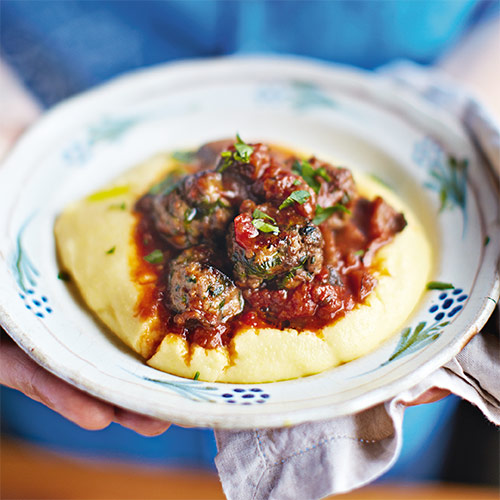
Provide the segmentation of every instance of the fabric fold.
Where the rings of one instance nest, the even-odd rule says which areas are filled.
[[[392,467],[400,453],[403,439],[402,428],[405,408],[428,390],[434,388],[445,389],[477,406],[489,421],[500,426],[500,385],[498,381],[500,361],[500,342],[497,332],[483,331],[472,339],[460,353],[417,385],[386,402],[357,414],[319,422],[307,423],[290,428],[234,431],[215,431],[219,453],[215,460],[224,491],[229,500],[291,500],[297,498],[315,500],[332,494],[343,493],[370,483]],[[436,106],[459,118],[482,154],[491,161],[492,172],[500,173],[500,146],[498,126],[477,102],[466,95],[462,90],[451,85],[449,79],[411,63],[405,63],[382,69],[381,74],[425,98]]]

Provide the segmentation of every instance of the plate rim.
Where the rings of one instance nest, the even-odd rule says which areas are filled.
[[[57,119],[59,114],[79,105],[83,101],[101,93],[105,93],[118,84],[124,87],[132,85],[144,78],[154,78],[155,74],[178,71],[184,67],[223,65],[231,64],[235,61],[246,64],[269,64],[277,60],[297,65],[308,65],[321,68],[329,72],[339,72],[359,80],[373,80],[374,74],[361,69],[314,60],[308,58],[292,56],[227,56],[216,58],[170,62],[150,68],[141,68],[117,77],[103,84],[61,102],[49,110],[23,133],[0,166],[0,180],[7,176],[8,166],[29,141],[38,134],[38,130],[46,126],[49,121]],[[252,421],[251,428],[272,427],[281,427],[288,416],[296,424],[301,422],[317,420],[355,413],[388,399],[387,397],[381,398],[380,392],[397,394],[415,385],[415,381],[405,382],[406,376],[341,403],[345,410],[335,411],[325,405],[319,408],[306,408],[285,412],[280,411],[277,415],[264,414],[261,422],[258,415],[251,411]],[[109,394],[103,395],[101,391],[83,385],[80,381],[67,377],[47,361],[31,344],[29,334],[25,334],[4,306],[0,303],[0,321],[11,338],[35,361],[53,374],[90,394],[123,407],[123,401],[110,401]],[[451,359],[480,331],[495,307],[494,303],[485,299],[483,306],[478,310],[468,329],[459,336],[446,348],[420,365],[417,378],[421,380]],[[246,414],[235,415],[222,426],[213,423],[213,416],[200,421],[199,415],[193,418],[181,412],[174,416],[173,422],[183,425],[211,426],[235,429],[249,428],[241,421],[246,419]],[[497,273],[492,280],[489,295],[497,301],[500,293],[500,279]],[[127,405],[129,409],[142,413],[140,407],[131,408]],[[259,406],[259,413],[265,413],[264,406]],[[7,259],[0,255],[7,264]]]

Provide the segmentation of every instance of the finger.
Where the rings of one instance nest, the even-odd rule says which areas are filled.
[[[12,342],[2,340],[0,347],[0,383],[12,388],[19,390],[29,397],[42,403],[83,428],[91,430],[96,430],[105,428],[112,422],[114,415],[113,407],[84,393],[45,370],[28,357],[19,347]]]
[[[435,402],[444,398],[450,395],[450,391],[443,389],[438,388],[434,387],[424,393],[414,400],[410,402],[404,403],[408,406],[413,406]]]
[[[169,428],[170,423],[166,422],[147,416],[128,411],[117,407],[115,410],[115,416],[114,421],[125,427],[126,427],[146,436],[155,436],[163,433]]]

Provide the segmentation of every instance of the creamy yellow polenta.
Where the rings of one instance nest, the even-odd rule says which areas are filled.
[[[158,369],[191,379],[199,371],[199,380],[241,383],[271,382],[314,374],[365,355],[397,331],[418,303],[431,269],[431,248],[422,227],[410,210],[393,192],[365,176],[355,175],[359,193],[370,199],[380,194],[391,206],[405,214],[408,225],[393,241],[377,252],[374,263],[378,285],[365,302],[320,332],[250,328],[240,332],[233,338],[230,349],[222,348],[208,350],[196,345],[189,348],[185,340],[174,334],[165,336],[156,352],[153,346],[160,340],[159,320],[156,316],[144,321],[134,313],[143,286],[150,286],[145,279],[138,284],[132,280],[131,265],[137,257],[132,235],[136,219],[131,212],[134,202],[177,163],[166,156],[160,155],[119,177],[110,186],[68,207],[55,223],[55,234],[62,267],[69,271],[90,309],[116,334],[133,349],[147,359],[148,364]]]

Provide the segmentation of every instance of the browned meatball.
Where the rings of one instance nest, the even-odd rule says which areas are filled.
[[[244,302],[240,291],[227,276],[211,264],[213,256],[211,251],[203,244],[186,250],[170,263],[168,277],[167,296],[169,304],[176,313],[174,320],[177,324],[183,325],[188,322],[196,322],[206,327],[224,323],[242,311],[244,306]]]
[[[198,166],[199,170],[214,170],[219,162],[221,152],[226,150],[232,145],[234,141],[230,139],[226,139],[207,143],[200,147],[196,153],[196,159],[198,162]]]
[[[152,196],[150,213],[156,229],[170,244],[180,249],[187,248],[207,240],[211,240],[224,233],[234,214],[233,208],[225,195],[222,183],[221,173],[207,171],[184,177],[171,192]]]
[[[233,273],[238,285],[244,288],[256,288],[266,282],[280,288],[293,288],[302,282],[311,280],[321,269],[323,261],[323,237],[318,227],[302,217],[281,212],[268,203],[255,207],[252,212],[245,211],[236,217],[230,229],[227,239],[228,254],[233,264]],[[244,204],[243,209],[251,208],[252,204]]]
[[[333,206],[338,203],[344,205],[348,205],[350,200],[356,196],[356,190],[354,180],[351,173],[348,169],[340,167],[335,167],[327,163],[322,162],[314,158],[310,158],[309,163],[315,170],[320,169],[322,175],[314,176],[319,183],[319,187],[317,197],[318,205],[324,208]]]

